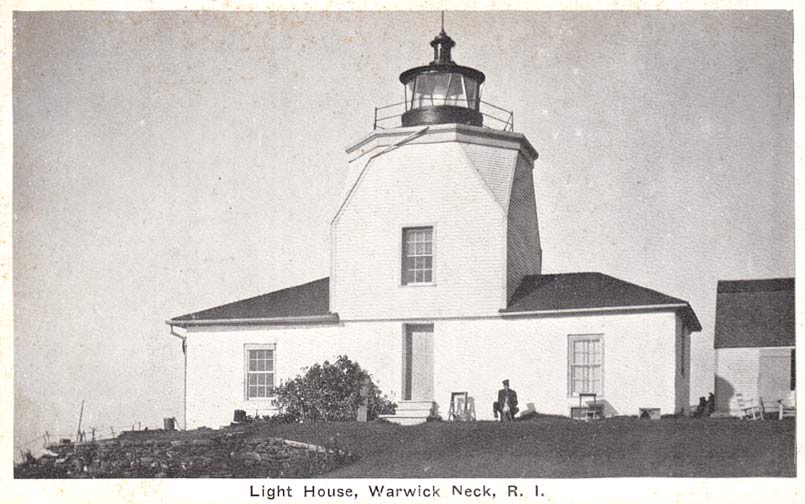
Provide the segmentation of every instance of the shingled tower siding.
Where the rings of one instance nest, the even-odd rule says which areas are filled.
[[[511,189],[508,213],[507,253],[507,301],[511,299],[524,276],[541,274],[542,253],[540,245],[532,172],[533,167],[523,156],[519,156],[517,162]]]
[[[374,132],[349,150],[360,170],[332,223],[331,310],[345,320],[363,319],[494,315],[504,307],[523,275],[539,273],[540,251],[531,171],[536,153],[523,135],[458,124],[445,124]],[[402,277],[403,231],[412,227],[433,228],[432,282],[406,286]]]

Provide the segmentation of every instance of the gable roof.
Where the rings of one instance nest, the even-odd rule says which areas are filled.
[[[678,311],[691,331],[701,331],[701,326],[695,313],[686,301],[597,272],[547,274],[525,276],[516,290],[506,309],[500,311],[504,314],[558,311],[594,311],[598,309],[674,309]]]
[[[691,330],[698,331],[702,328],[688,302],[599,273],[564,273],[558,274],[526,276],[520,284],[507,308],[501,311],[502,316],[514,316],[530,313],[564,311],[571,312],[628,309],[673,309],[679,311]],[[315,281],[170,319],[167,324],[183,327],[192,325],[320,323],[335,323],[339,321],[338,315],[329,312],[329,278],[323,278]]]
[[[293,323],[338,321],[337,315],[329,313],[329,278],[323,278],[311,282],[211,308],[173,318],[166,323],[177,326],[202,325],[213,323],[267,323],[276,322]]]
[[[716,316],[714,348],[721,348],[793,346],[795,342],[795,305],[794,278],[778,278],[774,279],[727,281],[719,281],[717,287]]]

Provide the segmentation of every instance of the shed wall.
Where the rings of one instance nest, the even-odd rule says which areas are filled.
[[[736,394],[741,393],[746,401],[758,401],[761,397],[760,382],[764,371],[761,365],[761,357],[768,356],[777,356],[782,357],[773,360],[785,369],[775,370],[775,374],[781,374],[785,377],[790,375],[790,352],[793,347],[746,347],[742,348],[726,348],[716,349],[716,407],[717,411],[737,416],[739,412]],[[787,399],[791,393],[785,379],[776,392],[764,391],[763,403],[771,409],[776,408],[776,400],[781,399]]]

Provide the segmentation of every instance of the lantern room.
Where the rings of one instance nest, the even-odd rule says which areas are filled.
[[[482,85],[486,76],[480,71],[469,67],[458,65],[452,60],[451,51],[456,43],[442,30],[431,42],[434,52],[434,59],[428,65],[412,68],[400,74],[400,80],[405,88],[405,110],[401,118],[402,126],[430,125],[434,124],[455,123],[483,126],[483,115],[480,110]]]

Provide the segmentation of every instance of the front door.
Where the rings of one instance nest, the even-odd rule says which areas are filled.
[[[406,324],[403,349],[403,400],[424,401],[433,401],[433,369],[434,365],[433,352],[433,324]]]

